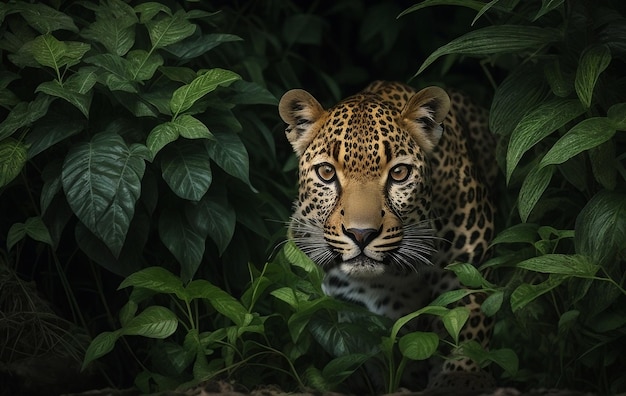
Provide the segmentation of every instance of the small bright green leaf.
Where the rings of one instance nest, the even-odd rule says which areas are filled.
[[[58,30],[68,30],[74,32],[79,32],[71,17],[51,7],[40,2],[32,3],[22,2],[18,2],[13,5],[13,9],[19,12],[28,23],[29,26],[36,30],[41,34],[45,34]]]
[[[607,117],[609,121],[615,129],[622,131],[626,131],[626,103],[617,103],[610,107],[607,113]]]
[[[496,291],[485,299],[481,305],[481,310],[486,316],[491,317],[495,315],[500,309],[503,302],[504,296],[504,291]]]
[[[549,291],[560,285],[567,277],[562,275],[553,275],[551,274],[547,280],[538,284],[532,285],[524,283],[517,287],[512,293],[510,299],[510,303],[512,311],[515,312]]]
[[[150,151],[153,159],[161,149],[168,144],[177,140],[179,136],[179,131],[175,124],[171,122],[165,122],[167,123],[160,124],[153,128],[153,129],[149,134],[146,141],[146,145]]]
[[[221,168],[231,175],[243,181],[251,187],[255,191],[251,184],[249,177],[249,160],[247,151],[238,135],[233,133],[214,132],[215,140],[207,141],[205,143],[210,156]]]
[[[117,340],[122,334],[120,330],[113,332],[105,332],[101,333],[92,340],[86,352],[81,370],[84,370],[90,362],[103,356],[110,352],[114,347]]]
[[[181,279],[162,267],[148,267],[132,274],[125,278],[118,288],[118,290],[128,287],[136,287],[151,290],[160,293],[174,294],[183,299],[185,294]]]
[[[190,115],[184,114],[178,117],[171,123],[176,126],[180,135],[188,139],[198,139],[200,138],[211,139],[214,137],[209,130],[202,122]]]
[[[209,70],[197,77],[190,83],[179,88],[173,94],[170,104],[170,108],[173,114],[177,115],[187,110],[199,99],[208,93],[214,90],[219,86],[228,86],[233,82],[241,78],[239,75],[231,71],[217,68]]]
[[[111,133],[95,134],[91,142],[75,145],[64,161],[62,175],[63,186],[69,205],[80,220],[97,236],[106,244],[114,255],[118,256],[122,247],[135,210],[135,204],[141,193],[141,181],[145,168],[145,159],[150,155],[144,146],[135,144],[129,147],[118,134]]]
[[[437,59],[442,56],[452,54],[475,55],[488,55],[502,53],[511,53],[523,50],[536,49],[543,47],[552,42],[559,40],[560,35],[557,30],[548,28],[541,28],[532,26],[512,25],[498,25],[496,26],[490,26],[470,32],[458,38],[439,48],[430,55],[422,64],[414,77],[418,75]]]
[[[204,147],[193,142],[187,141],[180,141],[164,150],[161,159],[162,176],[173,192],[181,198],[193,201],[198,201],[207,193],[212,181],[212,175],[210,165],[210,158]]]
[[[560,164],[580,153],[603,143],[609,139],[615,134],[615,130],[607,118],[601,117],[587,118],[569,130],[569,131],[558,140],[546,154],[540,163],[539,167],[545,167],[552,164]]]
[[[535,166],[529,173],[524,180],[522,184],[518,198],[518,208],[521,220],[526,223],[530,214],[550,182],[554,171],[554,167],[550,166],[545,167]]]
[[[184,11],[180,10],[173,15],[172,16],[168,15],[157,20],[151,19],[145,22],[153,48],[155,49],[162,48],[180,41],[192,35],[196,31],[196,26],[188,21]],[[142,20],[144,16],[142,13]]]
[[[136,81],[143,81],[151,79],[158,68],[163,65],[164,61],[162,57],[157,53],[150,53],[144,50],[135,50],[128,52],[126,58],[129,63],[130,68],[129,71],[132,79]]]
[[[463,285],[467,287],[476,288],[480,287],[485,284],[485,280],[474,265],[467,263],[455,263],[447,266],[446,265],[446,269],[453,271]]]
[[[400,352],[406,357],[413,360],[425,360],[433,356],[437,349],[439,342],[439,338],[436,333],[428,332],[420,332],[416,331],[405,335],[399,339],[399,344]]]
[[[609,47],[605,45],[592,45],[584,50],[579,61],[575,81],[575,89],[580,100],[585,107],[589,108],[591,104],[593,93],[598,77],[608,66],[611,61],[611,55]]]
[[[165,339],[174,333],[178,326],[178,320],[175,314],[170,310],[161,306],[150,306],[129,321],[122,329],[123,334],[128,335],[138,335],[150,338]]]
[[[8,184],[18,176],[25,165],[27,161],[27,147],[21,142],[12,138],[8,138],[0,141],[0,188]]]
[[[442,316],[441,319],[446,329],[450,335],[454,340],[454,342],[458,344],[459,333],[469,318],[470,313],[468,308],[464,307],[457,307],[452,309]]]
[[[288,241],[284,246],[283,251],[285,255],[290,264],[300,267],[307,271],[308,273],[317,272],[319,271],[319,267],[304,253],[297,247],[293,241]]]
[[[581,115],[585,111],[578,100],[555,99],[550,101],[545,102],[523,117],[513,131],[508,146],[506,172],[507,182],[509,181],[512,174],[523,154],[540,141],[572,120]]]

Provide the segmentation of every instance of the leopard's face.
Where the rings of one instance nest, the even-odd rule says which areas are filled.
[[[300,159],[299,166],[299,195],[295,203],[290,229],[290,237],[312,260],[327,270],[337,267],[348,276],[365,279],[383,274],[401,274],[416,270],[421,265],[428,265],[434,249],[434,233],[431,211],[432,190],[430,166],[427,155],[441,135],[441,123],[449,105],[449,99],[442,90],[430,88],[415,95],[403,109],[375,95],[361,94],[348,99],[326,111],[307,93],[301,90],[291,91],[284,96],[280,105],[281,116],[289,125],[286,133]]]

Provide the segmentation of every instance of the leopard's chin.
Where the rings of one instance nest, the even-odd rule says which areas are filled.
[[[384,262],[373,259],[362,254],[349,260],[340,262],[338,265],[340,271],[351,277],[358,278],[372,278],[385,274],[388,266]]]

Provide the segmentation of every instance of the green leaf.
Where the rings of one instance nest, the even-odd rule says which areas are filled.
[[[12,138],[8,138],[0,141],[0,188],[7,185],[18,176],[26,164],[27,160],[27,147],[21,142]]]
[[[114,347],[116,342],[122,334],[120,330],[113,332],[105,332],[101,333],[92,340],[86,351],[81,370],[84,370],[90,362],[103,356],[110,352]]]
[[[236,212],[232,206],[225,197],[219,197],[212,194],[207,194],[195,205],[189,206],[186,213],[189,220],[205,237],[208,236],[214,241],[217,246],[219,254],[222,255],[228,246],[234,234],[236,222]]]
[[[340,356],[331,360],[323,369],[321,374],[327,385],[333,388],[343,382],[368,360],[372,357],[367,354],[360,354],[355,353],[344,356]]]
[[[562,6],[564,2],[564,0],[542,0],[542,5],[536,16],[532,20],[533,22],[537,20],[549,12]]]
[[[133,83],[133,78],[130,73],[133,68],[128,60],[113,54],[98,54],[87,58],[84,60],[86,63],[93,64],[109,72],[110,73],[101,73],[100,82],[106,85],[111,91],[120,90],[133,93],[137,91]]]
[[[428,332],[421,332],[417,331],[405,335],[399,339],[399,347],[401,354],[412,360],[425,360],[433,356],[437,349],[439,342],[439,338],[436,333]]]
[[[510,299],[510,303],[512,311],[515,312],[535,300],[539,297],[560,285],[567,277],[562,275],[550,275],[546,281],[538,284],[532,285],[524,283],[517,287],[512,293]]]
[[[120,18],[111,15],[104,18],[100,17],[81,31],[81,36],[93,41],[99,42],[106,48],[107,52],[122,56],[126,54],[133,46],[135,42],[135,28],[136,16],[134,21],[130,18]]]
[[[455,290],[451,290],[441,294],[430,303],[431,306],[435,306],[444,307],[450,304],[458,301],[470,294],[472,294],[472,291],[467,289],[459,289]]]
[[[467,287],[473,288],[477,288],[483,286],[486,282],[485,280],[474,265],[467,263],[455,263],[447,266],[446,265],[446,269],[453,271],[463,285]]]
[[[560,36],[559,31],[551,28],[541,28],[532,26],[512,25],[499,25],[495,26],[490,26],[470,32],[458,38],[439,48],[430,55],[422,64],[414,77],[418,75],[437,59],[442,56],[452,54],[475,55],[489,55],[503,53],[513,53],[524,50],[537,50],[552,42],[559,40]]]
[[[208,141],[205,143],[210,156],[219,166],[229,174],[245,182],[254,191],[256,191],[251,184],[249,177],[249,160],[247,151],[237,134],[232,133],[214,132],[215,140]]]
[[[452,309],[442,316],[441,319],[444,326],[450,335],[454,340],[455,344],[458,344],[459,333],[469,318],[470,313],[467,307],[457,307]]]
[[[419,3],[412,6],[406,9],[398,15],[398,19],[399,18],[409,13],[417,11],[423,8],[432,6],[443,5],[460,6],[467,7],[476,11],[480,11],[484,7],[485,3],[483,1],[465,0],[424,0]]]
[[[609,266],[616,263],[619,252],[626,248],[626,194],[614,192],[602,191],[592,197],[576,217],[574,243],[576,252],[589,257],[594,261],[604,266]]]
[[[67,89],[55,79],[56,80],[41,83],[36,89],[35,92],[42,92],[49,95],[59,97],[67,101],[72,104],[81,111],[86,118],[89,118],[89,109],[91,104],[92,96],[91,94],[81,94]]]
[[[163,339],[167,338],[175,332],[178,326],[178,320],[175,314],[170,310],[161,306],[149,306],[142,312],[133,318],[121,329],[124,335],[138,335],[150,338]]]
[[[138,5],[134,7],[135,12],[140,14],[140,23],[144,24],[152,19],[161,12],[163,12],[170,16],[172,15],[170,8],[163,4],[155,2],[147,2]]]
[[[519,223],[508,228],[500,232],[493,240],[490,246],[493,246],[497,244],[508,243],[522,243],[533,244],[537,239],[537,235],[538,225],[530,223]]]
[[[24,102],[18,103],[11,111],[4,121],[0,125],[0,140],[4,139],[12,134],[20,128],[27,126],[45,115],[48,111],[49,106],[54,99],[48,95],[40,94],[30,103]]]
[[[608,66],[611,61],[611,55],[609,47],[605,45],[592,45],[584,50],[579,61],[575,79],[575,86],[576,92],[581,102],[586,108],[590,107],[595,86],[599,76]]]
[[[550,166],[545,167],[535,166],[529,173],[523,181],[518,198],[518,208],[521,220],[526,223],[530,214],[549,184],[554,172],[554,167]]]
[[[481,310],[486,316],[491,317],[495,315],[499,310],[503,302],[504,296],[504,292],[500,290],[495,292],[487,297],[481,305]]]
[[[597,146],[603,143],[615,135],[615,130],[607,118],[601,117],[587,118],[572,128],[556,142],[543,158],[539,166],[544,167],[553,164],[560,164],[584,151]]]
[[[616,186],[617,173],[616,154],[616,148],[613,140],[610,139],[596,147],[589,149],[588,153],[592,168],[593,175],[598,183],[607,190],[614,190]]]
[[[207,193],[212,181],[212,175],[210,165],[210,158],[205,148],[202,146],[189,141],[180,141],[164,150],[161,161],[162,176],[173,192],[181,198],[193,201],[198,201]]]
[[[191,83],[197,76],[195,71],[193,69],[185,67],[162,66],[158,69],[164,75],[171,80],[187,84]]]
[[[189,281],[196,272],[201,262],[205,249],[205,238],[200,231],[191,225],[187,220],[183,214],[174,208],[166,208],[160,216],[158,228],[160,239],[181,265],[181,276],[184,281]]]
[[[150,20],[145,22],[148,31],[152,46],[155,49],[162,48],[180,41],[192,35],[196,31],[196,26],[188,21],[184,11],[180,10],[173,15],[172,16],[168,15],[157,20]]]
[[[124,305],[122,307],[119,312],[119,317],[120,323],[122,327],[126,326],[135,315],[138,309],[138,304],[131,299]]]
[[[523,116],[519,123],[512,132],[507,151],[506,177],[508,183],[513,172],[523,155],[532,147],[543,139],[562,127],[567,123],[584,113],[585,109],[583,108],[578,100],[569,100],[560,98],[545,102],[530,112]]]
[[[558,97],[563,98],[567,97],[572,91],[574,89],[572,80],[563,75],[558,57],[556,60],[546,63],[543,70],[545,75],[545,79],[549,84],[553,94]]]
[[[592,277],[599,270],[599,266],[594,264],[584,255],[545,254],[545,255],[525,260],[517,264],[516,267],[542,273],[556,274],[583,277]]]
[[[65,42],[60,41],[50,34],[46,34],[37,37],[32,41],[28,47],[36,61],[43,66],[51,67],[58,72],[63,66],[72,66],[78,63],[85,53],[90,49],[90,45],[82,42],[73,42],[69,41]]]
[[[626,103],[618,103],[611,106],[607,113],[607,117],[609,121],[615,129],[622,131],[626,131]]]
[[[181,279],[162,267],[148,267],[132,274],[125,278],[117,289],[119,290],[128,287],[142,288],[154,291],[155,292],[169,294],[174,294],[181,299],[185,299],[185,293],[182,281]]]
[[[202,138],[207,139],[212,139],[214,138],[212,134],[206,126],[200,121],[192,116],[184,113],[171,122],[176,126],[180,136],[184,137],[188,139],[198,139]]]
[[[140,81],[150,80],[158,68],[164,64],[163,58],[157,53],[150,53],[144,50],[134,50],[129,52],[126,58],[129,63],[129,72],[133,80]]]
[[[216,68],[207,71],[195,78],[192,82],[177,89],[174,93],[170,102],[170,107],[172,114],[177,115],[187,110],[199,99],[208,93],[214,90],[219,86],[227,86],[242,77],[232,71]]]
[[[231,320],[238,326],[247,326],[249,322],[248,312],[244,306],[236,299],[225,291],[205,280],[194,280],[186,287],[186,292],[190,299],[196,299],[201,298],[207,300],[213,307],[218,312]]]
[[[154,158],[159,151],[168,144],[177,140],[180,134],[177,125],[171,122],[165,122],[167,123],[160,124],[153,128],[149,134],[146,141],[146,145],[149,150],[151,154],[151,158]]]
[[[34,3],[30,4],[25,2],[18,2],[13,5],[13,9],[21,14],[23,18],[27,21],[30,27],[43,34],[58,30],[68,30],[74,32],[79,32],[71,17],[44,4],[40,3]]]
[[[112,133],[101,133],[94,136],[91,142],[75,145],[64,161],[62,173],[63,186],[69,205],[80,220],[97,236],[106,244],[114,255],[118,256],[122,247],[135,210],[135,204],[141,194],[141,182],[145,169],[145,160],[149,155],[145,146],[134,144],[129,148],[119,135]]]
[[[75,92],[79,94],[87,94],[93,87],[97,81],[97,77],[96,68],[92,67],[83,67],[76,73],[70,76],[63,84],[64,88],[71,91]]]
[[[242,41],[243,39],[238,36],[230,34],[221,34],[214,33],[210,34],[199,34],[180,42],[168,46],[166,50],[174,55],[178,59],[181,61],[191,60],[201,56],[212,49],[223,43],[229,42]]]

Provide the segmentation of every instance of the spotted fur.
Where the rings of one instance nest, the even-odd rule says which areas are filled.
[[[395,319],[423,307],[442,292],[461,287],[452,272],[442,270],[445,265],[457,261],[479,264],[483,261],[493,233],[493,208],[488,188],[494,181],[497,169],[494,162],[494,139],[487,129],[486,111],[474,105],[465,96],[436,87],[428,87],[418,92],[405,84],[377,81],[359,93],[326,110],[305,90],[293,90],[286,93],[279,103],[279,114],[287,124],[286,135],[299,159],[299,195],[295,201],[289,234],[298,247],[326,271],[324,290],[330,295],[362,305],[372,311]],[[480,312],[478,298],[470,295],[464,302],[472,312],[469,322],[461,334],[461,339],[474,339],[486,345],[490,323]],[[448,361],[441,369],[443,374],[456,371],[471,372],[477,369],[472,363]],[[440,374],[436,374],[429,385],[438,387]]]

